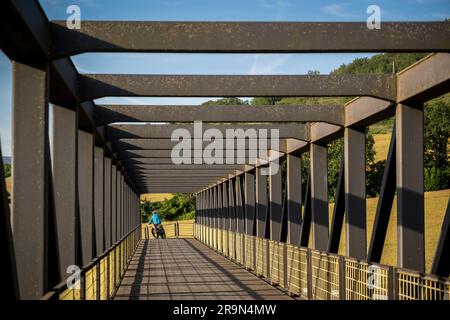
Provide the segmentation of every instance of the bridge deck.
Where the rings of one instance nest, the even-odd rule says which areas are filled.
[[[210,249],[195,239],[168,239],[164,240],[147,240],[141,242],[133,258],[115,297],[122,300],[135,299],[149,300],[158,299],[193,299],[206,300],[210,299],[219,300],[234,299],[238,300],[291,299],[290,297],[229,260]]]

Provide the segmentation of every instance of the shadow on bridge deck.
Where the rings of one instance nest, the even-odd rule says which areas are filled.
[[[288,300],[292,298],[210,249],[195,239],[167,239],[165,240],[146,240],[141,242],[133,258],[115,297],[119,300],[138,299],[147,300],[160,299],[165,300],[169,299],[224,300],[263,300],[267,299],[276,300]]]

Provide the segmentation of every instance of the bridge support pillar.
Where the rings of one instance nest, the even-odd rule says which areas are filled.
[[[77,157],[78,147],[78,109],[72,110],[57,105],[53,105],[52,164],[52,173],[54,196],[54,207],[56,223],[58,255],[59,259],[59,274],[60,280],[64,280],[68,275],[66,272],[68,266],[76,264],[76,223],[78,223],[77,207],[78,177],[78,161]]]
[[[117,166],[114,162],[112,165],[111,172],[111,237],[112,245],[113,245],[117,242],[118,238],[117,225]]]
[[[242,177],[237,175],[236,180],[235,186],[236,194],[236,203],[237,225],[237,232],[242,234],[245,233],[244,209],[245,199],[243,199],[242,181]]]
[[[281,241],[282,210],[282,171],[280,165],[270,164],[269,173],[269,200],[270,212],[270,240]]]
[[[300,246],[300,230],[302,218],[302,193],[301,170],[301,159],[300,157],[288,154],[287,157],[287,177],[286,182],[288,227],[288,240],[290,244]]]
[[[248,235],[253,235],[254,226],[255,222],[255,174],[251,172],[245,172],[245,177],[244,182],[245,186],[244,191],[245,189],[245,216],[246,220],[245,229],[245,233]]]
[[[82,260],[81,262],[83,266],[89,263],[94,257],[94,241],[95,241],[93,233],[94,207],[94,190],[93,186],[94,180],[94,138],[92,133],[80,130],[78,131],[79,149],[78,156],[79,202],[80,228],[80,233],[82,250]]]
[[[104,244],[104,151],[102,147],[96,146],[94,148],[94,184],[95,188],[94,197],[94,218],[95,224],[96,252],[95,256],[102,254],[106,248]]]
[[[364,127],[360,130],[349,128],[345,128],[344,135],[344,163],[345,207],[346,216],[345,223],[346,233],[345,231],[346,241],[346,255],[352,257],[363,260],[366,259],[366,206],[365,163],[365,136]]]
[[[400,267],[411,269],[421,272],[425,272],[424,235],[424,214],[423,153],[423,105],[406,105],[398,104],[396,111],[396,159],[397,173],[396,177],[397,193],[397,205],[398,255],[397,260]]]
[[[311,200],[312,222],[312,232],[313,248],[322,251],[326,251],[328,243],[329,220],[328,211],[328,203],[327,156],[327,147],[318,144],[312,143],[310,147],[311,188]]]
[[[13,159],[12,176],[12,221],[19,289],[21,299],[39,299],[48,289],[47,277],[48,273],[47,263],[48,255],[46,244],[47,223],[49,216],[49,148],[48,129],[49,77],[48,66],[44,65],[41,69],[28,66],[13,60],[12,64],[13,74],[13,112],[12,135],[13,140],[12,155]]]
[[[105,240],[105,248],[110,248],[112,245],[112,241],[111,237],[112,235],[111,230],[112,228],[111,223],[112,217],[111,183],[111,179],[112,165],[110,157],[105,157],[104,160],[104,218],[105,226],[104,224]]]
[[[267,212],[267,176],[261,174],[262,167],[256,167],[256,193],[255,197],[256,203],[256,237],[266,238]]]

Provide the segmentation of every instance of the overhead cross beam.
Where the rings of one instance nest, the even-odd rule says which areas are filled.
[[[174,52],[207,53],[294,53],[349,52],[430,52],[449,51],[450,24],[443,22],[384,22],[380,30],[369,30],[365,22],[144,22],[98,21],[83,21],[81,30],[70,30],[66,28],[66,21],[54,21],[51,26],[54,57],[65,57],[85,52]]]
[[[161,124],[117,125],[110,125],[105,128],[105,141],[111,141],[129,138],[140,139],[144,139],[166,138],[170,139],[174,131],[178,129],[184,129],[188,131],[193,138],[194,136],[194,124],[178,123],[176,124]],[[298,123],[266,123],[262,124],[254,123],[213,124],[207,123],[203,123],[201,127],[203,132],[211,129],[220,131],[225,138],[227,130],[242,130],[246,131],[249,129],[258,131],[264,129],[269,130],[274,129],[278,130],[280,138],[290,138],[307,141],[308,139],[308,128],[306,124]],[[149,107],[150,111],[153,107]],[[203,120],[199,118],[198,120]]]
[[[97,99],[108,96],[137,96],[160,97],[268,97],[275,96],[310,97],[371,96],[394,101],[396,97],[396,90],[395,75],[153,75],[99,74],[84,74],[79,77],[80,91],[80,99],[84,101]]]

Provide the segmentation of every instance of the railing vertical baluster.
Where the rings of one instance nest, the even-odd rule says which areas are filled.
[[[313,291],[312,274],[312,252],[310,248],[308,248],[307,251],[307,295],[309,300],[312,300],[313,298],[313,294],[312,289]]]
[[[346,261],[344,256],[339,256],[339,299],[342,300],[346,300]]]

